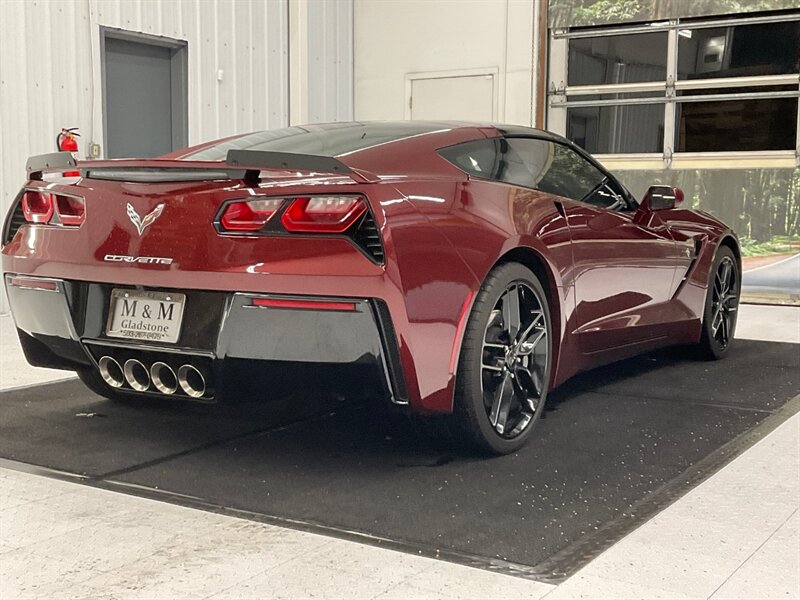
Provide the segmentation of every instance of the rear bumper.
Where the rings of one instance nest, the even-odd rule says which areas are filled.
[[[186,293],[182,330],[176,344],[158,344],[108,337],[106,332],[112,288],[134,288],[126,286],[7,274],[5,280],[10,306],[18,329],[38,343],[23,345],[29,362],[36,365],[69,369],[97,368],[100,357],[109,354],[117,360],[163,361],[176,364],[184,360],[200,361],[214,378],[221,382],[225,364],[240,361],[261,361],[337,365],[361,365],[374,371],[386,396],[396,404],[408,404],[408,395],[400,364],[397,342],[387,305],[379,299],[256,294],[190,290],[164,290]],[[279,300],[266,306],[256,306],[255,299]],[[209,394],[223,390],[220,386],[209,386]]]

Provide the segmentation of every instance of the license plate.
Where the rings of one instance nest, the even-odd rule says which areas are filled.
[[[178,341],[181,328],[185,298],[185,294],[134,290],[112,289],[108,322],[106,334],[111,337],[123,338],[157,342],[174,343]]]

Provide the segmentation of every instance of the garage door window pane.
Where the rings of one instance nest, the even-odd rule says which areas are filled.
[[[701,29],[679,29],[678,77],[683,80],[705,78],[773,75],[797,73],[800,61],[800,21],[795,21]]]
[[[570,39],[569,44],[568,73],[568,85],[574,86],[659,81],[666,80],[667,40],[667,32]]]
[[[665,108],[663,104],[645,104],[643,105],[630,105],[569,108],[567,112],[567,137],[574,142],[591,153],[661,153],[663,148]]]
[[[731,100],[706,102],[681,102],[677,104],[677,150],[681,152],[745,151],[792,150],[796,145],[798,100],[794,98],[776,98],[770,99]]]

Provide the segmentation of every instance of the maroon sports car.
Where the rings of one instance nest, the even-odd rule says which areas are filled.
[[[681,191],[654,185],[639,203],[614,177],[579,147],[552,133],[522,127],[442,122],[351,123],[286,128],[237,136],[183,150],[158,159],[75,162],[68,152],[30,158],[27,182],[13,204],[2,233],[2,263],[8,297],[24,351],[30,364],[74,370],[91,390],[113,399],[149,395],[213,401],[230,389],[234,366],[248,365],[244,373],[278,373],[291,362],[308,370],[360,367],[377,382],[386,400],[419,415],[442,415],[470,443],[490,453],[511,453],[529,438],[550,390],[581,370],[667,345],[690,344],[704,357],[721,358],[729,350],[735,328],[741,273],[738,239],[728,227],[710,215],[681,207]]]

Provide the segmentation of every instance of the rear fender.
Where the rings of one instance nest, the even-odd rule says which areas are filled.
[[[477,292],[492,268],[505,261],[517,260],[530,267],[541,279],[550,296],[554,334],[554,349],[561,346],[562,332],[567,330],[564,314],[571,314],[574,303],[571,285],[565,283],[564,276],[571,277],[571,252],[568,229],[550,197],[524,189],[508,203],[509,187],[490,183],[491,191],[500,193],[499,206],[512,208],[505,218],[495,210],[497,205],[477,201],[476,195],[488,182],[418,182],[406,182],[396,187],[406,200],[406,211],[416,207],[420,238],[406,237],[406,241],[397,246],[409,254],[396,259],[401,270],[408,266],[413,275],[404,277],[403,288],[414,290],[430,289],[430,299],[443,312],[427,316],[415,299],[419,292],[411,292],[406,304],[410,321],[420,321],[419,328],[440,329],[428,336],[420,335],[416,343],[425,344],[424,349],[413,354],[428,364],[438,364],[446,380],[435,377],[436,385],[421,388],[421,407],[426,411],[451,412],[463,335]],[[397,219],[387,213],[387,225],[394,232],[397,227]],[[409,217],[407,213],[403,217],[405,236],[410,236]],[[542,237],[556,248],[555,254]],[[418,376],[425,367],[416,368]],[[434,348],[439,359],[433,357]],[[414,276],[423,278],[415,282]]]

